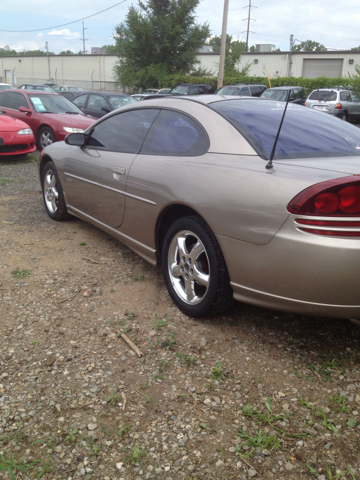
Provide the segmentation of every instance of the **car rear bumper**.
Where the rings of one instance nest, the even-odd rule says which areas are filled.
[[[290,215],[280,230],[267,245],[256,245],[217,235],[218,240],[224,254],[228,268],[235,299],[241,301],[259,306],[297,313],[342,318],[360,318],[360,237],[345,238],[324,236],[299,231],[294,215]]]

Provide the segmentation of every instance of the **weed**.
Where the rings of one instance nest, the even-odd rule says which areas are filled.
[[[246,445],[254,449],[257,447],[260,447],[264,449],[278,450],[280,447],[280,442],[273,436],[269,436],[264,433],[259,429],[256,437],[252,437],[248,435],[245,431],[239,428],[236,436],[246,440]]]
[[[146,451],[139,448],[140,447],[134,446],[127,455],[125,459],[125,462],[133,465],[139,461],[141,457],[146,456]]]
[[[31,343],[34,345],[36,345],[40,342],[36,340]]]
[[[99,455],[100,451],[101,450],[99,446],[95,445],[93,445],[92,448],[92,450],[89,456],[91,456],[95,455],[95,456]]]
[[[340,412],[348,413],[350,412],[349,408],[345,405],[346,399],[345,397],[341,395],[336,395],[338,396],[331,397],[328,402],[329,403],[327,404],[332,403],[337,405],[337,408],[335,408],[330,405],[330,408],[335,411]]]
[[[140,275],[138,276],[132,277],[132,280],[136,282],[140,282],[144,280],[145,278],[145,276],[144,275]]]
[[[177,397],[176,401],[179,402],[181,402],[185,400],[187,396],[187,394],[178,394]]]
[[[194,366],[196,359],[194,356],[190,356],[186,354],[184,354],[177,352],[176,355],[177,358],[180,363],[185,364],[188,366]]]
[[[307,380],[311,382],[315,382],[316,381],[315,377],[314,377],[307,375],[301,374],[297,371],[293,369],[291,373],[295,375],[296,377]]]
[[[148,385],[147,383],[142,383],[140,387],[142,390],[146,389]]]
[[[176,333],[174,332],[170,332],[170,333],[166,335],[167,340],[166,343],[168,344],[163,347],[164,348],[171,350],[172,350],[173,344],[174,346],[177,342],[175,336],[176,338]]]
[[[311,403],[300,398],[300,405],[302,405],[311,410],[314,414],[316,416],[322,419],[321,424],[324,426],[336,435],[338,435],[338,433],[337,429],[333,423],[333,420],[328,419],[322,407],[320,410],[316,411],[315,406],[310,404]]]
[[[223,379],[224,377],[224,375],[222,373],[222,364],[221,362],[217,362],[211,374],[211,378],[216,380]]]
[[[23,269],[24,270],[17,269],[12,271],[12,275],[16,277],[17,281],[18,280],[25,278],[28,278],[31,274],[32,271],[31,270],[27,270]]]
[[[333,476],[331,472],[331,468],[330,465],[327,465],[326,467],[326,471],[328,480],[334,480],[338,478],[346,473],[346,470],[343,471],[339,473],[334,476]]]
[[[81,439],[84,437],[78,433],[78,429],[76,428],[74,429],[73,429],[65,439],[64,442],[68,441],[69,440],[73,443],[75,443],[77,439]]]
[[[144,395],[145,399],[144,398],[144,403],[152,403],[152,398],[153,397]]]
[[[161,361],[159,366],[158,368],[159,372],[163,372],[167,367],[168,369],[169,363],[167,356],[166,358],[165,358]]]
[[[102,425],[99,426],[100,430],[102,430],[107,436],[111,436],[111,432],[106,426]]]
[[[205,431],[210,434],[216,432],[216,430],[207,426],[206,423],[200,423],[199,426]]]
[[[154,327],[156,331],[162,332],[162,327],[166,326],[167,323],[165,319],[163,318],[159,319],[156,319],[155,322]]]
[[[316,470],[317,469],[315,469],[307,462],[306,464],[309,470],[312,475],[318,476],[318,474]]]
[[[121,436],[125,435],[126,434],[131,430],[131,426],[129,425],[125,425],[123,428],[122,426],[118,432],[118,435]]]
[[[8,178],[2,177],[1,179],[0,177],[0,182],[1,186],[6,186],[7,184],[12,182],[14,180],[12,180]]]
[[[111,288],[110,293],[114,293],[115,291],[116,290],[112,289]]]
[[[106,396],[105,401],[114,405],[115,405],[120,402],[120,398],[118,394],[117,394],[115,390],[114,390],[109,394],[111,395],[107,397]]]
[[[86,244],[86,242],[80,242],[79,245],[81,246],[85,246]]]
[[[125,316],[129,319],[133,319],[135,316],[133,311],[130,311],[126,310],[125,312]]]
[[[110,325],[114,325],[116,321],[116,319],[108,319],[107,321]]]

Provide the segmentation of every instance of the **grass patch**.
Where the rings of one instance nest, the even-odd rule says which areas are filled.
[[[29,278],[32,272],[31,270],[27,270],[23,269],[24,270],[17,269],[12,271],[12,275],[18,280],[26,278]]]

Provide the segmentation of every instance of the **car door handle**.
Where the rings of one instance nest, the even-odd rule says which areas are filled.
[[[113,170],[113,175],[114,179],[119,180],[123,174],[124,176],[126,172],[126,169],[122,167],[114,167]]]

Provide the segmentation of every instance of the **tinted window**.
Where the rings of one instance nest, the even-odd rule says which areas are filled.
[[[109,111],[109,108],[105,99],[102,96],[93,94],[89,96],[87,108],[103,113],[102,108],[103,107],[107,107]]]
[[[189,117],[183,114],[174,111],[162,110],[152,126],[141,153],[154,154],[186,155],[200,155],[205,153],[209,147],[209,141],[205,132],[202,127]]]
[[[6,96],[8,92],[3,92],[5,93],[0,93],[0,106],[6,107],[5,106]]]
[[[312,109],[306,109],[299,105],[289,104],[286,113],[279,138],[274,158],[278,159],[306,157],[304,158],[331,156],[360,156],[360,129],[329,115],[325,115]],[[239,101],[233,100],[213,103],[210,107],[224,116],[237,128],[259,154],[268,159],[270,155],[284,110],[285,105],[270,101],[264,102],[255,100],[245,100]]]
[[[21,107],[24,107],[29,108],[29,105],[25,97],[22,93],[14,92],[9,91],[8,94],[6,101],[6,105],[5,106],[11,109],[18,110],[20,106]]]
[[[315,91],[310,94],[309,99],[312,100],[332,101],[335,101],[337,98],[337,92],[335,91]]]
[[[300,89],[299,92],[299,98],[303,99],[306,98],[306,95],[303,89]]]
[[[85,107],[85,106],[87,95],[81,95],[73,100],[72,100],[74,104],[81,108]]]
[[[266,89],[261,95],[262,98],[266,98],[276,100],[282,101],[286,101],[288,93],[288,90],[276,90]]]
[[[151,126],[159,111],[155,109],[144,109],[121,113],[106,119],[95,127],[88,145],[98,148],[110,151],[128,153],[138,153]]]
[[[249,90],[249,88],[247,87],[242,87],[239,91],[237,95],[244,96],[248,96],[250,95]]]
[[[262,92],[262,88],[258,86],[250,86],[251,95],[254,96],[260,96]]]
[[[223,87],[218,90],[217,93],[221,95],[237,95],[238,93],[238,88],[236,87],[231,87],[225,86],[227,87]]]

